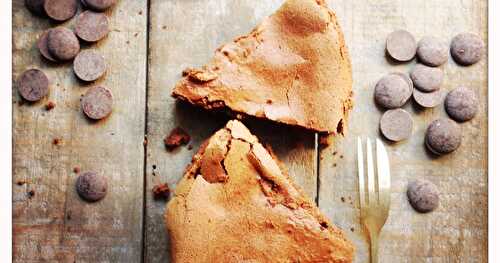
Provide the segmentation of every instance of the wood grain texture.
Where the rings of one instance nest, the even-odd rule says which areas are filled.
[[[103,54],[109,65],[107,75],[96,83],[86,84],[77,80],[72,71],[71,63],[53,64],[42,59],[36,47],[37,38],[44,30],[57,25],[44,18],[36,17],[27,11],[22,0],[14,0],[13,5],[13,79],[17,78],[24,70],[33,67],[42,69],[49,77],[51,84],[49,96],[38,103],[23,103],[15,87],[13,91],[13,230],[14,262],[141,262],[142,245],[143,177],[144,154],[143,139],[145,122],[146,58],[147,1],[122,0],[111,10],[107,12],[112,30],[105,39],[94,45],[85,45],[84,48],[96,49]],[[114,95],[114,111],[107,119],[97,122],[92,122],[85,118],[80,108],[79,98],[89,87],[98,84],[106,85]],[[73,167],[80,167],[82,171],[93,170],[108,178],[109,191],[105,199],[96,203],[86,203],[77,196],[74,185],[77,176],[73,171]],[[57,104],[53,111],[45,111],[44,104],[50,100]],[[60,145],[53,145],[53,138],[61,138]],[[75,18],[64,25],[72,29]],[[31,189],[36,194],[30,199],[27,193]],[[27,181],[25,185],[20,186],[15,183],[20,180]]]
[[[380,262],[487,262],[487,62],[486,56],[477,64],[470,67],[459,67],[452,59],[443,67],[446,75],[443,88],[448,91],[461,85],[473,88],[479,96],[481,103],[478,115],[470,122],[461,124],[463,136],[462,146],[453,154],[436,159],[426,151],[423,142],[424,134],[428,124],[434,119],[447,116],[442,105],[434,109],[422,110],[410,103],[403,107],[412,114],[414,121],[414,133],[409,140],[396,144],[386,143],[392,166],[392,202],[389,218],[380,236]],[[426,35],[441,37],[449,43],[457,33],[467,31],[478,33],[487,43],[487,0],[453,0],[431,1],[390,0],[374,1],[358,0],[350,1],[332,0],[328,3],[337,12],[352,57],[355,98],[354,110],[351,115],[346,137],[336,138],[334,144],[320,152],[319,206],[337,225],[341,226],[357,247],[356,262],[369,262],[367,233],[359,224],[359,202],[355,142],[357,136],[379,138],[378,122],[382,112],[373,102],[373,90],[376,82],[384,75],[394,71],[407,72],[414,66],[415,61],[405,64],[392,64],[384,57],[385,37],[395,29],[407,29],[418,39]],[[426,179],[435,183],[441,191],[441,206],[431,214],[418,214],[411,209],[406,197],[407,182],[418,178]]]
[[[156,182],[167,182],[173,189],[182,176],[185,168],[202,141],[206,139],[218,129],[224,126],[228,118],[219,114],[214,114],[183,104],[178,104],[170,97],[170,93],[184,68],[200,66],[209,61],[215,49],[224,43],[249,32],[264,17],[273,13],[283,1],[239,1],[222,0],[198,1],[152,0],[150,6],[148,116],[148,133],[146,187],[145,245],[144,262],[169,262],[169,245],[163,222],[165,202],[153,199],[151,190]],[[315,135],[296,131],[289,132],[287,128],[267,123],[262,123],[248,120],[244,121],[255,134],[265,143],[269,143],[289,168],[291,176],[315,199],[316,193],[316,160]],[[192,151],[183,146],[172,152],[167,152],[163,143],[164,137],[176,126],[184,127],[192,137]]]

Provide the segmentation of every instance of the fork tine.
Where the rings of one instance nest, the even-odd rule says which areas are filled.
[[[364,168],[363,151],[361,138],[360,140],[359,136],[357,139],[357,149],[358,169],[358,175],[360,202],[360,208],[364,208],[366,205],[366,196],[365,187]]]
[[[375,185],[375,179],[373,159],[372,150],[371,140],[367,137],[367,167],[368,195],[368,203],[373,203],[371,202],[377,203]]]
[[[378,138],[376,141],[377,167],[377,171],[379,190],[379,195],[380,203],[385,206],[389,206],[390,200],[390,185],[391,185],[389,161],[387,152],[382,142]]]

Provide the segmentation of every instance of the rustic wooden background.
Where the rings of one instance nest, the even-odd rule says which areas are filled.
[[[43,60],[36,49],[37,38],[44,30],[57,25],[44,18],[35,17],[24,8],[23,0],[13,0],[13,76],[15,80],[28,67],[42,68],[51,80],[50,96],[35,104],[24,102],[13,88],[13,154],[14,178],[13,182],[14,262],[168,262],[169,245],[162,221],[165,202],[152,199],[151,188],[157,181],[166,181],[174,188],[199,143],[225,124],[227,118],[175,102],[169,95],[183,67],[203,65],[219,45],[249,31],[264,17],[272,13],[282,4],[282,0],[251,1],[247,0],[122,0],[109,12],[112,31],[104,41],[83,47],[101,50],[109,64],[109,71],[103,79],[91,84],[80,83],[72,72],[71,63],[56,65]],[[329,0],[329,4],[337,13],[352,57],[355,97],[355,104],[345,138],[336,138],[327,148],[318,148],[316,135],[293,131],[272,124],[247,122],[253,132],[272,146],[289,168],[292,176],[318,203],[322,211],[347,234],[357,247],[356,262],[368,262],[368,242],[366,233],[360,225],[354,145],[356,137],[378,137],[378,120],[382,112],[374,105],[372,97],[374,84],[384,74],[394,71],[407,72],[416,62],[395,65],[384,57],[384,43],[386,35],[397,28],[407,29],[419,39],[425,35],[435,35],[448,41],[459,32],[470,31],[481,35],[487,42],[487,0],[451,0],[429,1],[393,0]],[[404,107],[413,114],[415,123],[414,134],[408,141],[396,144],[387,143],[392,167],[392,204],[389,219],[381,234],[380,262],[487,262],[487,59],[467,68],[458,66],[451,60],[444,67],[446,74],[444,89],[449,90],[462,84],[477,90],[481,103],[479,114],[472,122],[463,124],[463,144],[455,154],[436,159],[424,149],[423,140],[426,125],[436,118],[446,116],[442,106],[425,111],[409,103]],[[89,86],[101,84],[111,89],[115,98],[114,111],[108,119],[94,124],[86,120],[79,107],[79,99]],[[441,205],[437,211],[423,215],[413,212],[405,197],[406,183],[414,178],[425,178],[436,183],[441,191]],[[103,201],[90,205],[79,199],[74,190],[74,167],[97,171],[108,177],[111,191]],[[185,128],[192,136],[193,150],[183,147],[171,153],[166,151],[161,140],[176,125]],[[50,100],[58,104],[54,110],[46,112],[43,105]],[[52,145],[55,138],[61,138],[60,145]],[[36,193],[31,199],[27,193],[32,190]],[[20,180],[28,182],[21,186],[16,183]],[[64,24],[72,28],[74,20]],[[142,145],[146,134],[149,143]]]

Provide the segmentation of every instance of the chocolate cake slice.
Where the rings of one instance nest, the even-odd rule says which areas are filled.
[[[291,125],[300,126],[320,133],[342,133],[345,126],[347,116],[352,106],[352,78],[350,58],[344,40],[343,34],[333,11],[328,8],[323,0],[288,0],[272,15],[266,18],[247,35],[239,37],[233,41],[218,48],[210,62],[201,68],[183,70],[183,77],[175,86],[172,95],[177,98],[208,109],[220,109],[229,110],[236,115],[257,117]]]
[[[194,157],[183,178],[178,184],[174,196],[167,206],[165,216],[165,221],[171,240],[171,254],[173,262],[303,262],[353,262],[354,246],[336,226],[332,225],[309,198],[292,182],[283,166],[268,149],[264,148],[241,122],[233,120],[207,140]]]

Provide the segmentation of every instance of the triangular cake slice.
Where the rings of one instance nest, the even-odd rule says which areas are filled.
[[[310,130],[325,133],[342,133],[348,113],[352,107],[352,78],[350,58],[344,40],[343,34],[333,11],[328,8],[323,0],[287,0],[277,12],[266,18],[247,35],[239,37],[217,49],[211,61],[200,69],[186,69],[183,73],[183,77],[174,88],[172,95],[177,98],[208,109],[221,109],[228,110],[238,116],[253,116],[291,125],[300,126]]]
[[[186,173],[177,186],[174,196],[167,206],[165,216],[165,221],[171,240],[171,253],[173,262],[302,262],[352,262],[354,249],[352,244],[336,226],[332,225],[309,198],[292,182],[281,164],[270,151],[263,147],[241,122],[233,120],[207,140],[195,156]]]

